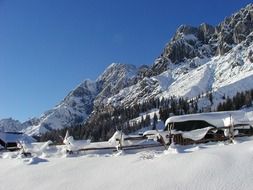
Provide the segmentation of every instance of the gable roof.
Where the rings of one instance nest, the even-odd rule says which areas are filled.
[[[202,121],[200,120],[205,121],[217,127],[222,127],[226,125],[226,120],[232,116],[233,122],[235,124],[249,123],[249,120],[244,111],[226,111],[224,112],[211,112],[207,113],[191,114],[185,115],[173,116],[167,119],[165,123],[165,127],[166,126],[170,123],[182,122],[187,121],[197,121],[195,120]]]
[[[29,142],[27,143],[36,142],[34,141],[36,140],[31,137],[25,134],[17,132],[0,132],[0,138],[3,142],[8,143],[15,143],[19,141],[20,141]]]

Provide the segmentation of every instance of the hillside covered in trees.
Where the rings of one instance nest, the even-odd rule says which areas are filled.
[[[168,99],[152,99],[148,101],[141,104],[137,104],[131,107],[123,108],[125,107],[111,108],[109,112],[109,110],[105,110],[96,115],[92,115],[88,122],[79,124],[71,127],[58,130],[53,130],[42,135],[39,139],[41,141],[51,140],[56,143],[61,143],[64,136],[67,130],[69,131],[72,136],[76,139],[90,139],[93,141],[104,141],[109,139],[113,134],[117,130],[123,130],[127,134],[135,132],[142,128],[146,127],[150,127],[150,129],[156,129],[156,125],[159,119],[163,123],[172,115],[178,115],[198,113],[202,112],[207,110],[198,109],[198,100],[203,97],[199,94],[198,99],[194,100],[189,100],[182,98],[178,98],[172,97]],[[222,111],[237,110],[246,107],[252,106],[253,94],[253,89],[248,91],[242,92],[238,92],[234,97],[224,96],[224,101],[217,105],[217,109],[211,111]],[[144,114],[153,109],[159,110],[158,114],[155,112],[152,119],[149,114]],[[209,93],[207,97],[212,104],[212,95],[213,94]],[[133,122],[129,121],[141,116],[141,119]]]

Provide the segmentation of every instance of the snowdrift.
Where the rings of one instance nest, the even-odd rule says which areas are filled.
[[[165,189],[170,189],[183,190],[187,189],[204,190],[222,189],[239,190],[247,190],[252,189],[252,183],[253,169],[252,165],[253,151],[253,138],[242,139],[237,139],[237,144],[225,145],[222,143],[215,143],[203,144],[196,146],[175,146],[165,151],[158,150],[148,151],[142,151],[136,154],[93,154],[68,157],[59,156],[49,157],[53,155],[48,149],[47,155],[30,158],[17,157],[0,153],[0,189],[16,190],[31,189],[42,190],[47,189],[62,190],[72,189],[70,190],[87,189],[99,190],[101,189],[122,190],[137,189],[142,190]]]

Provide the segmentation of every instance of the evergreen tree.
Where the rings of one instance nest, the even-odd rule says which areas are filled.
[[[152,129],[155,130],[156,130],[156,126],[158,119],[157,115],[156,114],[155,112],[153,119],[153,125]]]
[[[209,93],[209,100],[211,103],[212,106],[213,104],[213,97],[212,93]]]
[[[150,126],[150,121],[151,123],[150,116],[148,113],[145,118],[145,125],[146,127]]]

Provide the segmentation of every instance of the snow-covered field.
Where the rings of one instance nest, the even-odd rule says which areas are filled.
[[[15,190],[34,189],[43,190],[47,189],[62,190],[90,189],[95,190],[107,189],[114,190],[127,190],[136,189],[140,190],[159,189],[180,189],[184,190],[189,189],[200,190],[207,189],[227,189],[236,190],[241,189],[248,190],[253,188],[253,137],[250,138],[236,139],[235,143],[227,145],[223,142],[186,146],[179,146],[165,150],[143,150],[137,153],[132,153],[126,152],[121,154],[117,153],[107,154],[85,154],[69,157],[65,155],[62,147],[55,148],[51,148],[40,155],[30,158],[23,158],[15,153],[0,153],[0,190]]]

